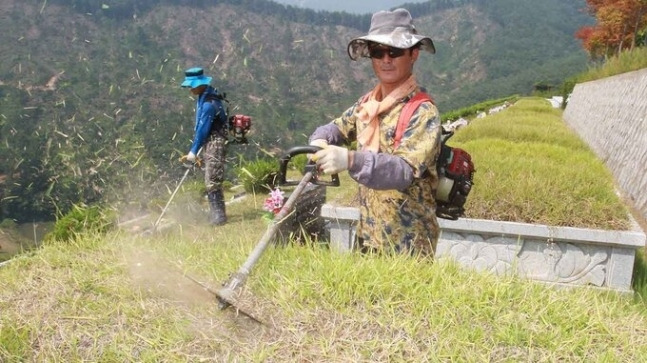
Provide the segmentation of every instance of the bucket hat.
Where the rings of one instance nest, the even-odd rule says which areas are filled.
[[[212,82],[212,77],[208,77],[204,75],[204,70],[199,67],[195,67],[189,69],[185,71],[185,78],[180,87],[187,88],[194,88],[198,87],[202,85],[208,85]]]
[[[435,54],[435,48],[432,40],[430,37],[419,35],[413,24],[412,17],[408,10],[401,8],[391,11],[380,11],[373,14],[371,21],[370,29],[367,35],[353,39],[349,42],[347,50],[350,58],[356,60],[361,57],[369,57],[368,46],[369,42],[373,42],[401,49],[408,49],[420,43],[421,49]]]

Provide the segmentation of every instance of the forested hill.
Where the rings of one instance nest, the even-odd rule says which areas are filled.
[[[285,149],[303,143],[313,128],[339,114],[374,84],[369,61],[351,62],[345,51],[350,38],[366,33],[371,15],[316,12],[259,0],[223,1],[169,0],[1,0],[0,13],[0,217],[28,221],[52,218],[56,209],[64,211],[78,201],[94,202],[118,194],[145,199],[154,191],[154,183],[182,174],[175,159],[188,149],[193,129],[193,102],[187,91],[178,87],[185,68],[203,65],[214,78],[216,87],[229,96],[232,113],[246,113],[254,119],[252,139],[266,150]],[[528,94],[537,83],[555,85],[586,67],[587,58],[572,34],[591,19],[579,10],[585,6],[584,0],[571,1],[551,0],[439,0],[409,5],[420,33],[433,37],[438,54],[423,54],[417,66],[417,79],[431,91],[442,113],[484,100],[515,94]],[[231,154],[251,155],[259,149],[254,146],[232,148]],[[135,184],[153,185],[134,194]]]

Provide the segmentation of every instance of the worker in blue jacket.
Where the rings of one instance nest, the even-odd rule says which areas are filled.
[[[195,109],[195,125],[193,141],[189,153],[180,158],[181,162],[196,162],[198,151],[204,146],[205,183],[210,209],[209,221],[213,225],[221,225],[227,222],[224,195],[222,187],[225,174],[227,134],[227,126],[228,118],[227,111],[223,102],[224,98],[219,95],[217,90],[211,86],[212,77],[205,76],[203,68],[196,67],[185,70],[185,77],[181,87],[190,89],[191,94],[197,97]]]

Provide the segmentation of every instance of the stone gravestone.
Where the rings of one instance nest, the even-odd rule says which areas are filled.
[[[282,243],[286,243],[291,241],[304,242],[308,239],[314,241],[322,239],[323,233],[326,233],[325,220],[320,217],[321,213],[321,209],[326,200],[326,187],[312,184],[308,184],[303,190],[296,201],[292,211],[281,224],[277,233],[277,242]],[[285,200],[291,196],[286,192]]]

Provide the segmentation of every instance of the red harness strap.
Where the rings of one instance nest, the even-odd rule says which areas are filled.
[[[396,129],[394,137],[394,149],[396,149],[399,145],[403,134],[410,121],[411,118],[419,106],[424,102],[429,101],[434,103],[433,99],[426,93],[421,91],[414,95],[404,106],[401,112]]]

